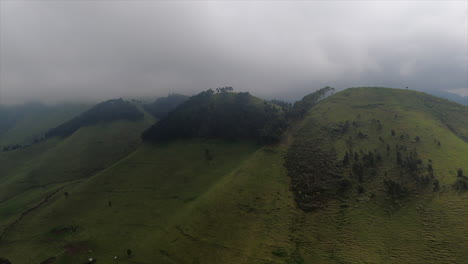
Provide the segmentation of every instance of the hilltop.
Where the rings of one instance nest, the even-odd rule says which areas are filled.
[[[47,197],[42,203],[16,221],[21,213],[17,208],[30,208],[23,201],[38,189],[0,204],[4,230],[0,241],[0,256],[9,258],[14,263],[39,263],[48,259],[52,263],[84,263],[90,256],[101,262],[112,262],[115,255],[121,263],[453,263],[461,263],[468,258],[468,213],[465,209],[468,199],[467,193],[463,188],[467,169],[468,147],[466,139],[468,107],[460,105],[419,92],[381,88],[351,88],[322,99],[331,89],[326,89],[306,97],[290,108],[270,103],[249,95],[227,92],[192,97],[171,112],[145,132],[144,140],[123,158],[104,164],[105,168],[79,180],[51,186],[32,200]],[[239,111],[225,111],[236,105],[238,96],[248,98],[247,109],[256,115],[285,119],[288,126],[275,144],[257,144],[252,136],[234,138],[225,137],[226,131],[214,135],[216,120],[239,121]],[[98,132],[111,131],[121,140],[125,141],[112,122],[112,127],[97,125],[81,128],[67,139],[55,138],[35,146],[54,141],[60,144],[75,138],[78,145],[85,139],[77,139],[81,132],[91,136]],[[181,134],[171,135],[175,124],[195,128]],[[145,129],[143,122],[137,131],[125,120],[125,127],[134,136]],[[25,148],[0,155],[19,155],[9,160],[21,160]],[[146,128],[154,121],[145,112]],[[238,122],[240,132],[247,128],[246,123]],[[213,113],[209,113],[205,107],[212,107]],[[257,129],[267,124],[259,122]],[[50,173],[37,174],[39,178]]]
[[[172,111],[178,106],[182,103],[186,101],[189,97],[184,95],[176,94],[169,94],[168,96],[164,97],[157,98],[154,102],[146,104],[143,106],[146,111],[154,116],[154,117],[159,119],[165,117],[168,113]]]
[[[136,106],[120,98],[106,101],[98,104],[74,118],[48,131],[44,137],[48,138],[56,136],[65,137],[69,136],[82,127],[93,125],[100,123],[107,123],[119,120],[124,120],[135,121],[143,118],[143,113],[138,110]]]
[[[47,131],[57,126],[78,115],[89,108],[89,105],[85,104],[76,104],[72,103],[52,105],[46,105],[39,103],[28,103],[28,104],[9,106],[0,106],[0,145],[1,149],[9,149],[14,146],[18,147],[22,145],[28,145],[43,137]]]
[[[261,143],[270,143],[278,141],[282,135],[287,125],[285,114],[282,108],[272,103],[267,102],[253,96],[248,93],[236,93],[223,90],[217,93],[212,90],[208,90],[191,97],[143,133],[142,137],[146,140],[159,141],[187,138],[218,138],[232,140],[254,140]]]
[[[457,171],[463,164],[456,162],[462,157],[467,157],[466,146],[468,139],[468,107],[418,92],[383,88],[356,88],[347,90],[328,98],[314,109],[306,118],[304,126],[294,135],[295,139],[287,158],[287,166],[291,174],[298,204],[305,210],[324,207],[324,200],[352,194],[366,194],[376,198],[384,192],[396,199],[425,190],[436,191],[454,184],[458,179],[447,175],[457,175]],[[304,163],[304,159],[310,159],[309,163]]]

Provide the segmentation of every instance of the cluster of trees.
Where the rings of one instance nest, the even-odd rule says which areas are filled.
[[[3,152],[10,151],[25,147],[25,145],[19,144],[14,144],[12,145],[7,145],[2,147],[2,150]]]
[[[386,194],[395,199],[398,198],[400,198],[406,195],[408,192],[407,188],[406,188],[400,183],[391,179],[387,179],[383,181],[385,188]]]
[[[274,99],[272,100],[269,101],[269,102],[280,107],[281,107],[282,110],[287,113],[288,112],[291,110],[293,105],[291,103],[280,100]]]
[[[45,134],[45,138],[48,138],[56,136],[62,137],[66,137],[72,134],[81,127],[91,125],[119,120],[126,120],[135,121],[143,118],[143,114],[138,110],[136,106],[120,98],[120,99],[109,100],[98,104],[89,110],[74,118],[69,121],[64,123],[57,127],[50,130]]]
[[[327,86],[314,92],[304,97],[303,98],[302,100],[295,102],[291,109],[288,113],[288,118],[293,120],[302,118],[311,108],[321,100],[333,93],[335,92],[335,89],[331,87]]]
[[[186,101],[189,97],[184,95],[176,94],[170,94],[166,97],[162,97],[157,99],[152,103],[148,104],[146,104],[143,106],[145,110],[154,116],[159,119],[165,117],[168,113],[172,111],[178,106],[182,103]]]
[[[228,91],[232,91],[231,87],[223,87],[217,89],[218,93],[210,89],[191,97],[174,110],[143,133],[142,138],[146,140],[166,140],[180,138],[200,137],[207,138],[220,138],[232,140],[243,139],[253,139],[263,144],[273,143],[279,140],[288,125],[285,114],[282,108],[254,97],[247,92],[242,93],[228,93]]]
[[[38,136],[33,139],[32,142],[28,143],[18,144],[5,145],[1,147],[1,151],[5,152],[23,148],[30,146],[33,144],[37,143],[45,139],[44,136]]]
[[[216,88],[216,92],[219,93],[231,92],[233,91],[233,87],[227,86],[225,87],[220,87]]]
[[[460,167],[458,170],[457,168],[457,179],[454,184],[453,186],[456,190],[461,191],[467,191],[468,189],[468,177],[466,176],[464,176],[463,171]]]
[[[382,161],[382,157],[379,152],[375,151],[368,151],[367,153],[361,150],[358,152],[346,151],[342,161],[343,167],[351,167],[351,171],[350,176],[355,179],[361,184],[366,176],[375,176],[378,164]]]
[[[304,211],[312,211],[318,209],[324,208],[328,200],[332,199],[336,196],[346,192],[352,185],[351,181],[343,177],[343,173],[336,158],[336,154],[331,152],[320,149],[312,142],[303,141],[295,143],[291,146],[286,157],[286,161],[285,165],[291,178],[291,188],[294,193],[295,200],[298,207]]]

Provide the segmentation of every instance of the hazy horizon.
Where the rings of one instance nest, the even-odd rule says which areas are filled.
[[[365,1],[341,2],[170,2],[124,1],[15,1],[1,0],[0,5],[0,104],[10,105],[32,101],[54,103],[67,101],[92,102],[121,97],[134,98],[163,96],[172,93],[191,95],[200,91],[221,86],[233,86],[236,91],[247,91],[264,98],[297,99],[314,90],[328,85],[340,89],[361,86],[376,86],[398,88],[408,87],[412,90],[449,92],[468,96],[468,3],[463,1],[394,1],[369,2]]]

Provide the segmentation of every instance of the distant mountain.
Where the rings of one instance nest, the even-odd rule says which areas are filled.
[[[164,117],[165,116],[179,105],[184,102],[190,97],[188,96],[177,94],[171,94],[165,97],[157,98],[154,102],[147,104],[143,106],[146,111],[151,114],[155,117],[159,119]]]
[[[461,104],[468,105],[468,96],[461,96],[457,94],[452,93],[443,91],[426,91],[427,93],[440,97],[456,102]]]
[[[76,116],[90,107],[86,104],[71,103],[52,105],[46,105],[39,103],[27,103],[27,104],[8,106],[0,106],[0,146],[20,144],[29,144],[38,138],[40,138],[50,129],[57,126],[66,121]]]
[[[66,137],[72,134],[81,127],[102,123],[106,123],[119,120],[126,120],[135,121],[143,118],[143,113],[134,105],[120,98],[106,101],[98,104],[87,111],[76,117],[50,130],[45,134],[46,138],[54,137],[55,136]]]

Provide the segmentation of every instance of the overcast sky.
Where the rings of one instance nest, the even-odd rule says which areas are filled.
[[[82,0],[54,1],[16,1],[0,0],[0,103],[9,104],[35,100],[50,102],[77,100],[100,100],[119,97],[138,96],[158,96],[173,92],[189,94],[220,86],[233,86],[235,90],[244,91],[267,98],[278,97],[293,99],[326,85],[340,89],[358,86],[406,87],[421,90],[442,90],[468,94],[468,1],[376,1],[305,1],[285,2],[263,1],[248,2],[156,1],[89,1]]]

